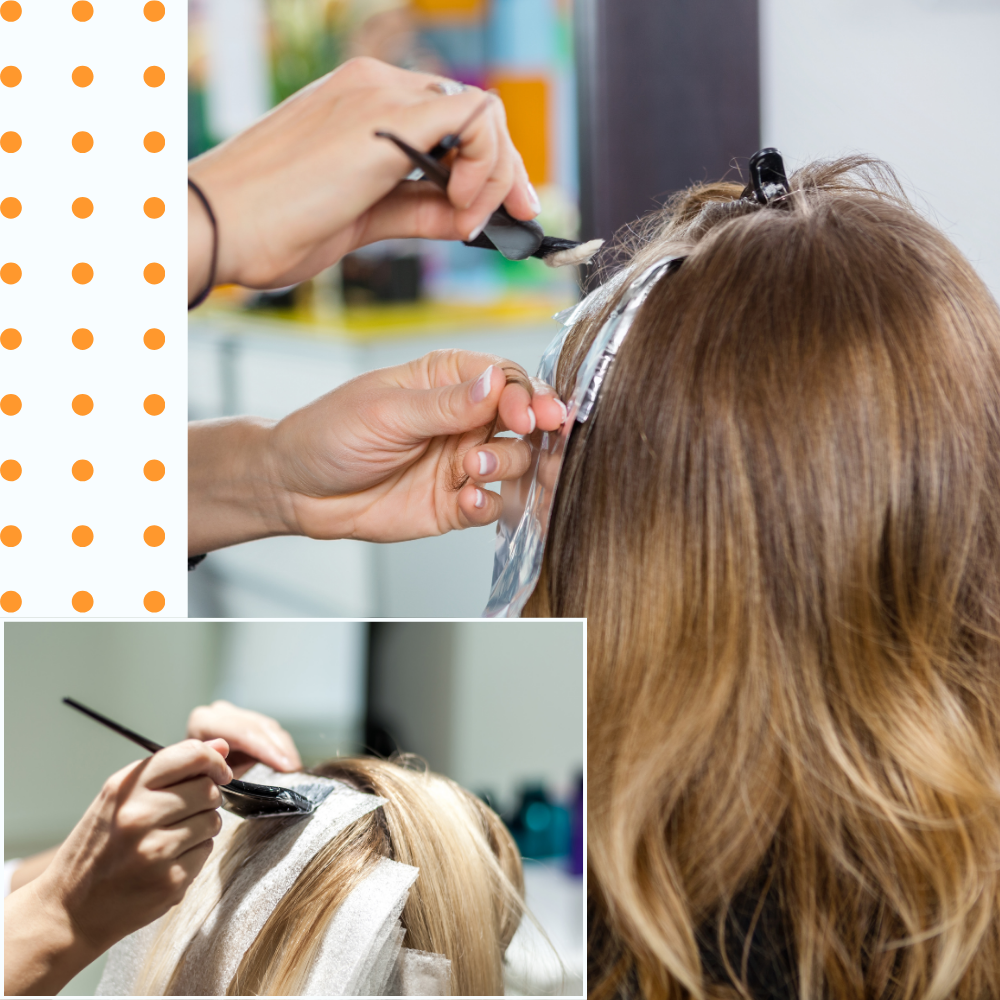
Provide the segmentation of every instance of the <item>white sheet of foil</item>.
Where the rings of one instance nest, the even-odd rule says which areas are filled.
[[[241,818],[225,811],[221,813],[226,830],[243,823],[279,822],[283,828],[247,861],[229,889],[200,923],[197,919],[188,935],[169,944],[174,955],[169,967],[184,963],[174,989],[174,995],[223,996],[242,957],[282,897],[315,854],[349,824],[384,803],[384,799],[361,792],[340,781],[303,774],[281,774],[259,764],[248,772],[245,780],[294,788],[321,801],[310,817]],[[419,869],[382,858],[372,873],[353,890],[331,919],[302,996],[449,995],[450,959],[401,947],[405,934],[400,918]],[[158,920],[113,946],[96,995],[134,996],[137,980],[155,942],[162,922]]]
[[[533,456],[527,471],[520,479],[502,484],[503,511],[498,523],[492,588],[483,616],[495,618],[517,617],[536,586],[540,574],[553,498],[557,487],[568,438],[575,424],[587,421],[615,356],[632,326],[635,316],[658,279],[678,266],[683,257],[669,256],[656,261],[627,284],[610,316],[593,341],[579,369],[572,397],[567,403],[567,421],[555,432],[536,431],[528,439]],[[627,273],[623,271],[588,295],[575,306],[555,316],[565,324],[543,354],[536,377],[552,385],[560,356],[569,332],[577,322],[601,308],[621,288]]]

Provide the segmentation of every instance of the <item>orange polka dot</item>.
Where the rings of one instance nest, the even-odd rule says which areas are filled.
[[[5,525],[0,531],[0,543],[7,547],[14,547],[18,545],[22,539],[22,534],[19,528],[13,525]]]
[[[0,334],[0,346],[8,350],[13,350],[19,347],[22,341],[21,333],[16,328],[6,328]]]
[[[78,0],[73,4],[72,11],[73,17],[78,21],[83,22],[87,21],[93,16],[93,7],[91,3],[86,0]]]
[[[146,544],[151,547],[157,547],[163,543],[165,539],[165,532],[160,526],[152,525],[145,529],[143,535],[143,539]]]
[[[151,394],[144,399],[143,408],[147,414],[156,416],[162,413],[165,407],[165,402],[162,396],[155,394]]]
[[[94,273],[93,268],[87,263],[82,262],[75,265],[72,270],[72,276],[74,281],[79,284],[87,284],[93,279]]]
[[[8,131],[0,135],[0,149],[8,153],[16,153],[21,147],[22,143],[20,135],[13,131]]]
[[[153,153],[157,153],[163,149],[165,145],[165,138],[161,133],[153,131],[146,134],[143,141],[144,148],[149,152]]]
[[[80,65],[72,71],[71,77],[74,84],[79,87],[83,88],[88,86],[93,82],[94,76],[93,72],[89,67]]]
[[[93,204],[91,200],[85,197],[81,197],[74,200],[71,207],[72,212],[76,217],[82,219],[87,218],[93,213]]]
[[[165,467],[163,463],[158,460],[151,460],[144,464],[143,470],[144,476],[151,481],[158,481],[162,479],[165,474]]]
[[[90,480],[93,475],[94,469],[92,463],[86,460],[77,460],[72,467],[72,474],[75,480],[83,482]]]
[[[8,394],[0,398],[0,411],[9,416],[15,415],[19,413],[22,407],[22,402],[18,396],[13,394]]]
[[[162,68],[155,66],[149,66],[144,72],[143,79],[147,86],[155,88],[161,86],[165,80],[165,74]]]
[[[16,66],[5,66],[0,72],[0,83],[7,87],[11,88],[15,87],[21,82],[22,76],[21,72]]]
[[[161,20],[165,13],[164,4],[158,0],[151,0],[144,5],[143,11],[145,18],[150,21],[155,22]]]
[[[11,284],[17,283],[20,279],[22,275],[21,268],[15,263],[9,262],[0,266],[0,278],[4,283]]]
[[[6,481],[13,482],[20,478],[22,471],[21,465],[16,460],[8,459],[3,462],[0,466],[0,476]]]
[[[4,199],[0,204],[0,214],[9,219],[14,219],[20,215],[22,207],[20,202],[17,198],[9,197]]]
[[[144,596],[143,603],[146,610],[152,613],[157,613],[163,610],[165,606],[165,599],[161,592],[151,591]]]
[[[88,394],[79,394],[73,398],[71,406],[74,412],[79,415],[89,415],[93,409],[93,400]]]
[[[73,346],[79,350],[87,350],[92,346],[94,338],[92,332],[85,328],[80,328],[73,332],[71,339]]]
[[[153,262],[149,264],[144,268],[143,275],[147,283],[158,284],[162,282],[165,276],[165,270],[161,264]]]
[[[5,21],[12,22],[19,19],[21,12],[20,4],[14,0],[5,0],[0,6],[0,15]]]
[[[161,330],[154,328],[150,328],[145,333],[143,337],[144,345],[151,350],[159,350],[165,344],[165,336]]]
[[[0,609],[8,613],[14,613],[20,609],[22,602],[20,595],[14,591],[8,591],[0,595]]]
[[[92,595],[88,592],[84,591],[80,591],[75,593],[72,598],[72,606],[77,612],[82,613],[88,612],[92,609],[94,602]]]
[[[85,131],[81,131],[74,134],[72,138],[72,145],[74,150],[80,153],[85,153],[90,151],[94,145],[94,141],[92,135]]]
[[[85,525],[79,525],[73,529],[71,536],[73,543],[79,547],[87,547],[93,542],[94,534],[91,528]]]
[[[151,197],[144,202],[143,209],[146,216],[150,218],[157,219],[163,215],[165,210],[164,202],[160,199],[155,197]]]

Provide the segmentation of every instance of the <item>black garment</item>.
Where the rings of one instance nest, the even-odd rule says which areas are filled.
[[[206,554],[201,554],[188,557],[188,570],[190,571],[196,568],[196,566],[206,558]]]

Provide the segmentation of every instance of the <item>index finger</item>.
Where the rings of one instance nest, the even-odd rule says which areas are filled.
[[[139,781],[151,790],[162,789],[200,775],[206,775],[217,784],[228,784],[233,778],[232,772],[222,754],[210,745],[193,738],[167,747],[152,756]]]

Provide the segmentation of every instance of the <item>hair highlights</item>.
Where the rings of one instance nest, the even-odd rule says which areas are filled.
[[[888,167],[859,157],[797,171],[785,210],[741,203],[738,185],[714,184],[684,192],[653,218],[629,250],[635,272],[666,253],[686,253],[686,262],[651,291],[603,386],[593,418],[572,435],[555,500],[542,577],[523,614],[587,617],[589,665],[588,772],[592,996],[747,997],[758,995],[760,975],[800,997],[977,998],[1000,995],[1000,314],[980,279],[955,247],[908,206]],[[565,392],[610,303],[566,341],[556,388]]]

